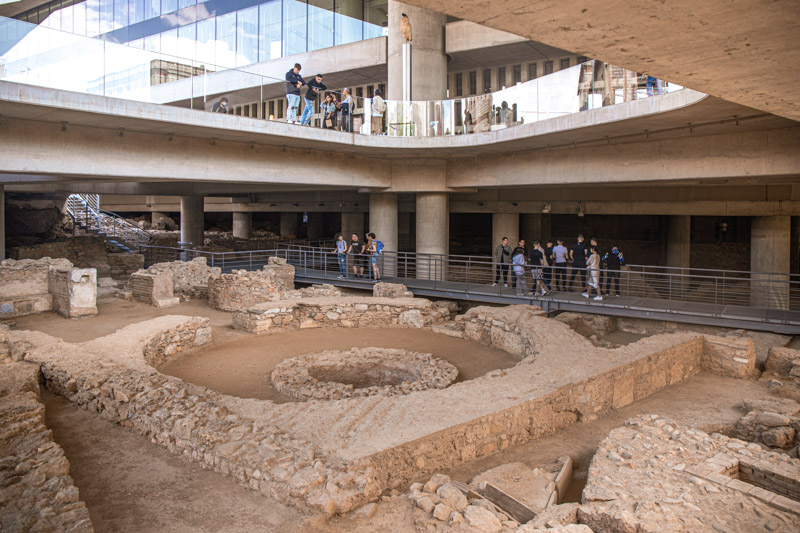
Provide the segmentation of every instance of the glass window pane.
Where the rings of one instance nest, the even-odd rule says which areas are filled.
[[[61,9],[61,30],[67,32],[74,33],[73,12],[74,5]]]
[[[86,35],[86,2],[81,2],[83,3],[73,5],[73,30],[75,34],[82,35]]]
[[[145,0],[129,0],[129,23],[132,24],[143,21],[144,19],[144,4]]]
[[[144,45],[144,40],[142,39],[137,39],[127,43],[127,45],[133,48],[143,49]]]
[[[172,13],[178,9],[178,0],[162,0],[161,13],[164,14]]]
[[[237,66],[252,64],[258,62],[258,5],[250,8],[242,10],[237,13]]]
[[[100,8],[101,12],[100,21],[100,34],[103,34],[113,30],[114,10],[114,0],[100,0]]]
[[[335,45],[345,44],[358,41],[362,39],[362,32],[363,4],[362,0],[336,0],[335,5]]]
[[[283,5],[284,9],[283,42],[284,55],[290,55],[305,52],[307,51],[306,28],[306,4],[297,0],[285,0]]]
[[[235,54],[236,44],[236,12],[232,12],[221,16],[216,17],[216,64],[220,66],[231,67],[236,66]]]
[[[149,51],[156,52],[160,52],[160,34],[154,34],[156,35],[151,35],[144,38],[144,49]]]
[[[96,37],[99,33],[100,9],[100,0],[86,0],[86,35],[90,37]]]
[[[215,37],[215,18],[210,18],[197,23],[197,29],[196,58],[199,62],[212,65],[212,70],[215,63],[215,51],[214,47]]]
[[[274,1],[260,5],[259,10],[259,29],[260,33],[259,44],[259,60],[262,61],[281,57],[281,45],[282,11],[281,0],[274,0]]]
[[[308,10],[309,24],[309,50],[314,50],[333,46],[333,0],[309,0]]]
[[[186,26],[178,27],[178,56],[188,60],[194,60],[195,56],[196,24],[193,23]]]
[[[194,0],[179,0],[178,3],[179,9],[181,9],[195,5],[196,1]]]
[[[364,39],[368,39],[385,35],[388,35],[388,0],[364,0]]]
[[[145,4],[144,19],[147,20],[155,17],[160,16],[160,0],[144,0]]]
[[[161,53],[166,54],[172,56],[178,56],[178,36],[177,29],[173,29],[162,33],[161,36]]]

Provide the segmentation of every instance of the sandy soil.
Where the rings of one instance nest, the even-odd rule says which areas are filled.
[[[326,350],[345,350],[355,347],[399,348],[433,354],[455,365],[459,372],[458,381],[474,379],[492,370],[511,367],[519,361],[507,353],[484,345],[433,333],[430,329],[420,330],[355,328],[346,330],[336,329],[318,329],[290,332],[279,335],[248,336],[235,340],[230,337],[225,343],[215,339],[212,346],[182,355],[159,368],[161,372],[177,377],[189,382],[211,388],[232,396],[271,400],[281,404],[292,400],[274,389],[270,381],[270,373],[278,363],[286,358]]]

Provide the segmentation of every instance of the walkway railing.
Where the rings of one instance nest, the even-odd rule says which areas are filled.
[[[79,227],[85,231],[95,233],[103,237],[110,243],[127,252],[133,252],[138,251],[140,247],[148,244],[150,238],[149,233],[116,214],[99,208],[99,195],[93,194],[73,194],[68,197],[65,207],[66,212],[72,219],[74,228]]]
[[[800,276],[790,274],[672,268],[633,264],[620,270],[601,270],[599,282],[605,298],[600,302],[581,296],[586,287],[586,270],[550,267],[542,269],[542,276],[553,292],[517,295],[514,274],[507,264],[499,264],[487,257],[425,254],[384,251],[373,266],[370,256],[347,256],[344,277],[337,256],[326,249],[296,246],[272,250],[220,253],[145,246],[146,266],[158,262],[206,257],[208,264],[229,272],[234,269],[257,270],[267,263],[270,256],[283,257],[296,268],[296,279],[309,282],[323,282],[366,288],[376,266],[382,280],[402,282],[420,294],[501,303],[534,303],[548,310],[583,308],[592,311],[643,316],[668,316],[725,319],[734,325],[738,322],[784,331],[800,332]],[[534,289],[533,270],[529,265],[524,271],[528,289]],[[354,277],[354,267],[357,274],[363,273],[363,279]]]
[[[257,65],[233,68],[198,59],[159,53],[65,32],[0,16],[0,79],[63,90],[161,104],[173,104],[201,110],[243,115],[252,118],[286,121],[286,115],[277,117],[267,114],[267,101],[282,93],[285,80],[257,73]],[[444,136],[487,132],[675,91],[682,87],[599,61],[589,61],[494,92],[468,97],[426,101],[386,100],[378,132],[391,136]],[[334,112],[335,128],[370,135],[375,100],[353,95],[353,110],[348,116]],[[311,125],[323,126],[325,116],[320,107],[326,94],[343,99],[339,89],[324,92],[314,101]],[[301,119],[306,100],[301,98],[296,120]],[[220,106],[224,96],[228,106]]]

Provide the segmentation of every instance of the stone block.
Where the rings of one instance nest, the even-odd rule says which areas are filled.
[[[704,339],[704,352],[701,362],[703,369],[721,375],[743,379],[753,377],[759,373],[755,367],[756,360],[755,347],[752,338],[746,337],[722,337],[706,335]]]
[[[95,315],[99,312],[96,307],[97,287],[97,272],[95,268],[81,269],[62,269],[52,268],[49,273],[49,291],[53,298],[53,309],[61,315],[67,318],[76,318]]]
[[[765,363],[765,371],[774,373],[783,376],[789,375],[796,360],[800,360],[800,350],[783,347],[770,347],[767,359]]]

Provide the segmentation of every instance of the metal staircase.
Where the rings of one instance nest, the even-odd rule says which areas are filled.
[[[99,208],[99,195],[93,194],[73,194],[68,197],[66,204],[66,212],[73,220],[75,230],[79,228],[87,232],[101,236],[109,243],[127,252],[135,253],[139,251],[140,247],[148,244],[150,239],[149,233],[116,214]]]

